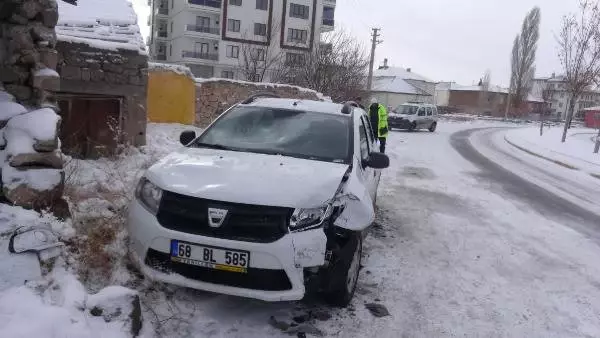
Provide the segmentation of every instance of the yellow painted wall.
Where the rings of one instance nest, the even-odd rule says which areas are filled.
[[[148,77],[147,114],[149,122],[162,123],[177,123],[193,125],[195,117],[195,84],[193,80],[187,76],[168,71],[156,71],[150,70]]]

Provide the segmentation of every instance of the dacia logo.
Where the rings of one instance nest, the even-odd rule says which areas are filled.
[[[221,227],[225,220],[227,215],[228,215],[228,210],[224,209],[212,208],[208,208],[208,220],[209,226],[213,228],[217,228]]]

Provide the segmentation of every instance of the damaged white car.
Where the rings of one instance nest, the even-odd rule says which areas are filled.
[[[180,138],[185,147],[160,161],[149,169],[139,183],[128,221],[133,257],[143,273],[151,279],[192,288],[268,301],[300,300],[310,291],[321,292],[332,304],[344,306],[349,303],[355,291],[361,261],[363,232],[374,221],[374,208],[381,169],[389,166],[389,157],[375,151],[378,147],[365,112],[352,104],[343,105],[326,102],[275,98],[271,95],[256,95],[230,108],[196,138],[195,132],[184,132]]]

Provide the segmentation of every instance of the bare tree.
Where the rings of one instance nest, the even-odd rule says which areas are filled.
[[[552,102],[555,95],[555,90],[550,87],[549,87],[547,83],[545,83],[543,88],[542,89],[542,98],[544,102],[543,108],[542,109],[540,113],[540,136],[544,135],[543,134],[543,129],[546,117],[546,116],[550,114],[551,106],[551,102]]]
[[[577,16],[574,13],[563,17],[562,27],[557,38],[559,46],[559,57],[565,72],[565,80],[567,89],[569,96],[569,101],[566,119],[562,136],[562,142],[566,141],[567,132],[572,120],[576,103],[582,93],[597,81],[600,74],[600,11],[596,2],[589,0],[580,0],[580,11]]]
[[[491,72],[488,68],[485,73],[483,77],[480,81],[479,84],[480,88],[479,97],[479,106],[481,110],[487,110],[485,109],[489,107],[490,96],[489,98],[489,91],[491,83]]]
[[[279,31],[280,25],[277,23],[271,25],[272,28],[266,27],[264,40],[271,42],[268,44],[259,44],[247,42],[240,45],[239,58],[239,67],[244,80],[255,82],[261,82],[265,79],[265,75],[272,71],[283,59],[284,54],[280,49],[275,46],[277,35]],[[243,40],[248,40],[247,35],[247,31],[243,35]]]
[[[342,30],[326,34],[318,45],[311,51],[299,53],[295,52],[289,52],[284,62],[282,62],[273,75],[276,82],[288,83],[305,87],[315,90],[329,96],[335,101],[341,101],[351,99],[364,92],[369,60],[363,46],[354,38]]]
[[[526,99],[531,89],[533,79],[535,72],[535,62],[537,47],[537,43],[539,39],[539,27],[541,16],[541,12],[539,7],[534,7],[527,15],[523,22],[520,34],[515,37],[511,58],[511,82],[510,87],[513,98],[512,103],[514,107],[519,107]]]

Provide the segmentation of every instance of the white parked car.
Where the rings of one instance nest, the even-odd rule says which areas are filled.
[[[374,207],[381,170],[389,165],[389,157],[376,151],[378,147],[365,112],[354,105],[302,100],[283,99],[258,95],[230,108],[196,138],[195,132],[183,132],[181,142],[186,146],[149,168],[136,189],[136,200],[131,204],[128,222],[133,257],[143,273],[151,279],[192,288],[268,301],[300,300],[309,291],[318,290],[333,304],[346,306],[353,296],[360,268],[363,232],[374,221]]]
[[[436,130],[438,122],[438,114],[437,107],[431,104],[415,103],[406,103],[399,106],[389,113],[388,118],[388,124],[390,128],[405,129],[412,131],[424,128],[432,132]]]

